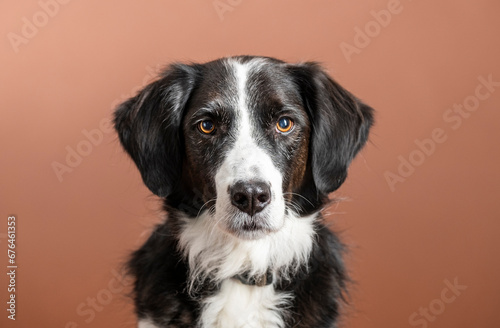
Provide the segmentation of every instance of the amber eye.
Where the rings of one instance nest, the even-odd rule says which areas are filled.
[[[215,124],[210,120],[203,120],[205,121],[201,121],[198,125],[199,130],[203,133],[206,134],[211,134],[215,129]]]
[[[293,121],[290,118],[286,117],[281,117],[278,121],[276,125],[277,130],[282,133],[286,133],[291,131],[294,125]]]

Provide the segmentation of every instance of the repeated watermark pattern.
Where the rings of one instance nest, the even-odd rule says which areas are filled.
[[[85,324],[89,324],[94,321],[98,313],[102,312],[106,306],[108,306],[113,300],[116,295],[121,295],[125,290],[131,286],[133,282],[133,278],[127,275],[126,272],[119,272],[114,269],[110,271],[113,277],[109,280],[105,288],[103,288],[96,293],[94,297],[87,297],[86,300],[77,305],[76,312],[81,319]],[[70,321],[65,324],[64,328],[77,328],[81,326],[75,321]]]
[[[22,25],[19,30],[19,33],[13,32],[12,31],[7,33],[7,37],[15,53],[19,52],[21,46],[29,43],[39,32],[39,30],[47,25],[51,19],[55,17],[59,12],[62,6],[67,4],[72,0],[40,0],[38,3],[40,9],[38,10],[30,17],[23,16],[21,19]]]
[[[78,142],[75,146],[67,145],[65,148],[66,153],[63,161],[52,161],[51,166],[59,182],[63,182],[65,174],[73,172],[75,168],[81,165],[86,157],[87,157],[92,153],[95,148],[102,144],[105,136],[114,132],[114,130],[109,117],[105,117],[99,122],[98,127],[88,130],[84,128],[81,132],[83,135],[83,139]],[[141,89],[155,78],[160,71],[160,67],[158,64],[156,68],[146,67],[147,74],[142,80],[142,84],[136,86],[127,94],[123,94],[111,103],[111,110],[114,110],[120,103],[136,94]]]
[[[411,326],[423,328],[427,328],[430,322],[434,322],[437,318],[437,316],[441,315],[445,310],[447,304],[453,303],[461,293],[469,287],[465,285],[459,285],[457,276],[452,283],[447,279],[444,280],[445,288],[443,288],[440,294],[440,297],[433,300],[429,303],[427,307],[420,307],[418,311],[412,313],[409,317],[408,321]]]
[[[231,12],[238,6],[242,3],[243,0],[216,0],[212,2],[214,8],[220,20],[223,21],[226,13]]]
[[[427,158],[434,154],[439,145],[448,140],[448,135],[446,128],[438,127],[433,130],[428,138],[414,140],[415,148],[406,156],[401,155],[397,157],[398,164],[395,172],[388,170],[384,171],[384,177],[390,190],[394,192],[398,183],[403,183],[416,172],[416,168],[424,164]],[[460,128],[465,120],[469,118],[480,106],[481,102],[487,100],[500,86],[500,81],[494,81],[491,73],[487,77],[481,76],[477,78],[479,82],[476,86],[473,93],[463,99],[461,103],[454,105],[443,112],[442,117],[443,121],[450,130],[456,130]]]
[[[60,183],[64,180],[63,174],[70,173],[77,167],[82,164],[84,158],[89,156],[93,152],[94,148],[100,145],[104,139],[104,135],[109,134],[113,132],[113,128],[109,118],[103,118],[99,123],[99,127],[91,130],[84,129],[80,132],[84,135],[84,139],[78,142],[74,148],[69,145],[65,147],[66,153],[64,164],[54,160],[51,164],[53,170],[57,177]]]
[[[369,21],[361,28],[357,25],[354,29],[354,35],[352,43],[345,42],[341,42],[339,46],[348,64],[352,62],[352,56],[361,54],[362,50],[369,46],[374,38],[378,37],[381,34],[382,30],[389,26],[393,19],[393,16],[401,14],[404,9],[404,7],[400,0],[389,0],[387,3],[386,8],[378,11],[373,10],[369,12],[373,19]],[[411,2],[413,0],[406,0]]]

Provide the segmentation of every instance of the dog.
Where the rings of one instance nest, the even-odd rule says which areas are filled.
[[[321,211],[329,202],[328,194],[340,187],[346,178],[348,166],[367,140],[373,121],[373,110],[330,78],[319,64],[310,62],[291,64],[270,57],[234,56],[199,64],[172,64],[153,82],[146,86],[134,97],[119,105],[115,112],[114,124],[123,147],[137,165],[146,186],[162,200],[168,218],[157,226],[143,246],[132,254],[128,267],[135,280],[133,292],[139,328],[180,327],[228,327],[303,328],[336,327],[349,279],[342,258],[344,247],[337,235],[326,228]]]

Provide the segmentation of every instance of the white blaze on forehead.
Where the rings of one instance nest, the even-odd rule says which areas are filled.
[[[235,73],[238,85],[238,111],[240,112],[243,110],[248,111],[247,104],[247,96],[246,89],[249,72],[251,68],[249,64],[242,64],[234,62],[233,61],[232,66],[236,71]]]
[[[250,69],[249,65],[238,64],[234,63],[233,66],[236,70],[236,74],[238,86],[238,104],[236,109],[237,115],[237,131],[238,131],[235,144],[235,148],[241,147],[250,146],[254,143],[251,136],[252,134],[252,128],[249,116],[249,109],[247,103],[247,93],[246,91],[248,76]],[[237,150],[243,150],[242,148]]]
[[[262,148],[258,146],[254,138],[256,134],[254,130],[256,123],[251,117],[251,107],[249,103],[248,86],[249,77],[252,71],[263,65],[263,59],[251,61],[243,64],[234,60],[230,62],[233,70],[234,70],[238,88],[236,115],[235,126],[235,142],[232,149],[228,155],[228,160],[239,162],[239,167],[232,167],[234,173],[239,173],[243,181],[252,178],[266,177],[261,175],[268,175],[264,170],[269,170],[277,171],[269,155]]]
[[[252,138],[252,125],[250,119],[250,110],[247,102],[248,98],[247,89],[247,82],[251,69],[258,64],[250,62],[245,64],[234,62],[231,64],[235,70],[238,86],[238,104],[236,109],[237,119],[237,130],[238,130],[235,147],[253,146],[255,142]]]

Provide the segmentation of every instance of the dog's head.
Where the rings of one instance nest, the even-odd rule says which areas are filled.
[[[119,106],[115,114],[115,126],[123,146],[135,162],[147,187],[155,194],[164,198],[168,208],[182,211],[193,217],[206,210],[222,230],[245,239],[255,239],[281,228],[289,212],[304,215],[318,210],[330,192],[334,191],[344,182],[350,162],[366,141],[372,121],[372,110],[335,82],[316,63],[290,64],[271,58],[245,56],[220,59],[204,64],[175,64],[170,66],[158,80],[145,87],[138,95]]]

